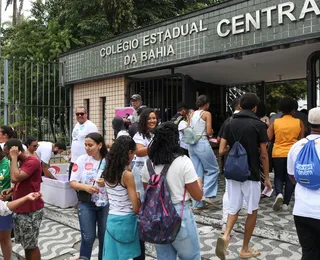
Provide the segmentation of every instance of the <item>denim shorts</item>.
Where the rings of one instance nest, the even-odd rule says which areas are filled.
[[[0,231],[2,231],[9,230],[13,228],[13,225],[12,214],[5,216],[0,216]]]

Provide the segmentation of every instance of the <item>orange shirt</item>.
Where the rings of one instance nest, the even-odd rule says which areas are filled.
[[[293,144],[298,141],[298,138],[301,132],[300,119],[297,119],[290,115],[284,115],[283,117],[275,119],[274,122],[274,133],[275,139],[274,146],[272,152],[272,157],[275,158],[284,158],[288,156],[288,153]]]

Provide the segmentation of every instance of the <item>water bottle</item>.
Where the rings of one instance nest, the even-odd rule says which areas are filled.
[[[99,193],[97,201],[96,200],[95,205],[98,207],[102,207],[106,206],[108,202],[107,198],[106,189],[105,187],[99,187]]]

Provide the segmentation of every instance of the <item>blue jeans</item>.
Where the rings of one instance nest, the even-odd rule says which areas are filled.
[[[144,162],[136,161],[132,170],[133,174],[134,174],[134,178],[136,186],[136,190],[139,191],[140,191],[140,198],[143,203],[144,197],[144,190],[142,182],[142,169],[144,166]]]
[[[106,223],[108,214],[108,210],[109,206],[101,207],[97,207],[93,202],[85,203],[79,201],[78,208],[78,214],[80,225],[81,236],[80,257],[85,257],[89,259],[91,258],[92,250],[93,246],[96,236],[96,224],[98,224],[99,253],[99,260],[102,260],[102,256],[106,226]]]
[[[283,194],[283,186],[285,186],[284,191],[284,200],[283,204],[288,205],[289,205],[295,186],[291,181],[287,172],[287,158],[273,158],[273,164],[275,176],[274,178],[274,182],[276,193],[276,195]]]
[[[180,260],[201,260],[200,249],[200,244],[199,240],[197,227],[194,218],[193,214],[190,208],[189,203],[186,203],[184,208],[183,219],[180,230],[174,242],[170,244],[156,244],[155,246],[157,254],[157,260],[176,260],[178,255]],[[174,205],[179,215],[180,215],[182,207],[182,203]]]
[[[199,177],[203,179],[203,185],[204,197],[209,198],[216,197],[218,188],[219,168],[216,157],[210,145],[209,141],[204,139],[200,139],[195,145],[189,145],[189,154],[194,166],[197,173]],[[204,206],[204,201],[197,201],[199,202],[194,201],[193,204],[194,207],[200,207]]]

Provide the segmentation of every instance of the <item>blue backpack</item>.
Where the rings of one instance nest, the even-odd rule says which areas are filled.
[[[169,163],[165,165],[160,174],[157,175],[154,170],[150,160],[148,158],[147,163],[147,167],[150,175],[150,179],[146,190],[144,200],[139,213],[139,221],[138,231],[140,240],[156,244],[168,244],[174,241],[180,229],[182,220],[186,190],[185,188],[182,210],[180,217],[171,200],[169,189],[167,185],[165,177],[170,165]]]
[[[235,141],[227,157],[224,167],[224,174],[226,179],[229,179],[241,182],[243,182],[247,181],[250,175],[247,152],[243,146],[240,142],[241,139],[244,133],[244,132],[248,125],[244,128],[241,135],[239,139],[236,139],[234,132],[232,130],[231,126],[232,118],[230,121],[230,130],[232,134]]]
[[[298,155],[295,163],[294,174],[296,181],[301,185],[309,189],[316,190],[320,189],[320,160],[317,152],[315,146],[315,140],[320,139],[318,138],[314,139],[314,140],[310,140],[306,138],[308,141],[301,150]]]

